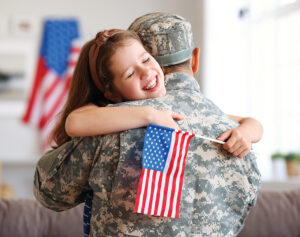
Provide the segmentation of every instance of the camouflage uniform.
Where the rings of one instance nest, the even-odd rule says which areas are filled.
[[[239,159],[222,150],[221,146],[196,138],[192,138],[187,156],[179,213],[179,218],[175,219],[139,214],[133,212],[141,168],[143,141],[145,128],[129,130],[124,132],[103,136],[76,138],[56,149],[45,154],[38,163],[35,175],[34,192],[38,200],[47,207],[58,211],[68,209],[82,202],[89,191],[93,190],[91,225],[90,236],[234,236],[239,232],[248,213],[249,207],[255,203],[260,184],[260,176],[256,163],[254,154],[250,153],[243,159]],[[229,129],[238,125],[211,102],[202,95],[195,79],[187,74],[179,73],[173,73],[166,76],[167,96],[159,98],[118,104],[118,106],[151,106],[158,109],[168,109],[180,112],[186,119],[178,123],[182,130],[214,138]],[[142,32],[147,29],[143,37],[145,45],[151,46],[151,38],[146,36],[146,32],[164,32],[163,37],[159,34],[154,34],[159,49],[151,51],[160,60],[161,65],[172,65],[176,62],[182,62],[190,58],[193,47],[191,31],[188,23],[178,16],[158,13],[148,15],[135,21],[130,28]],[[180,33],[172,35],[171,28],[177,31],[183,28],[190,33],[179,37]],[[145,18],[159,26],[151,28],[150,24],[144,23]],[[187,44],[177,44],[178,39],[186,40]],[[156,18],[164,19],[165,24],[161,24]],[[158,54],[166,48],[165,54]],[[164,57],[170,52],[171,57]],[[170,40],[167,36],[173,35]],[[144,25],[141,29],[140,24]]]
[[[241,228],[249,207],[254,204],[258,193],[260,176],[256,164],[254,155],[250,152],[244,159],[239,159],[225,152],[220,146],[194,137],[191,141],[186,161],[186,165],[178,219],[173,219],[133,213],[141,166],[143,140],[145,129],[135,129],[111,135],[80,138],[76,138],[57,149],[46,153],[39,161],[36,169],[34,191],[38,200],[47,207],[56,210],[65,210],[83,202],[86,192],[92,189],[94,193],[92,211],[90,236],[234,236]],[[233,127],[238,126],[236,122],[231,119],[201,94],[197,83],[193,77],[179,73],[167,74],[167,85],[168,95],[160,98],[133,102],[122,103],[121,106],[144,106],[148,105],[160,109],[169,109],[180,112],[186,117],[180,124],[181,129],[205,136],[214,137]]]

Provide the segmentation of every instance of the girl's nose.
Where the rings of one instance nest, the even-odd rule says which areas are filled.
[[[143,66],[142,68],[141,66],[141,79],[143,80],[147,80],[148,79],[150,75],[150,71],[148,67],[147,66]]]

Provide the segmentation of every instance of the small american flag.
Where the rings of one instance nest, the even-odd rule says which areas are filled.
[[[175,218],[179,218],[179,206],[184,174],[185,160],[187,154],[190,141],[194,135],[187,132],[178,131],[174,129],[153,124],[149,124],[146,130],[144,142],[142,168],[142,172],[140,177],[134,212],[159,216]]]
[[[41,131],[41,137],[43,149],[47,148],[49,144],[49,135],[54,127],[55,123],[54,118],[64,105],[71,80],[74,69],[79,55],[81,43],[78,39],[79,35],[78,28],[78,24],[76,20],[46,20],[44,23],[44,29],[42,43],[34,81],[31,94],[28,102],[26,111],[23,117],[23,121],[36,127]]]

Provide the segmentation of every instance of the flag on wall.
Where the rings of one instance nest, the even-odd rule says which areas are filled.
[[[43,147],[45,150],[48,145],[50,132],[51,132],[55,125],[55,117],[60,111],[64,104],[75,66],[79,55],[80,49],[79,32],[77,20],[66,20],[46,20],[44,23],[44,28],[42,42],[34,80],[30,97],[28,102],[26,111],[23,117],[23,121],[36,127],[41,131],[41,136]]]
[[[144,142],[142,167],[142,171],[139,182],[134,212],[166,217],[179,218],[179,206],[182,187],[185,164],[185,159],[187,154],[190,141],[194,135],[187,132],[178,131],[174,129],[153,124],[149,124],[146,130]]]

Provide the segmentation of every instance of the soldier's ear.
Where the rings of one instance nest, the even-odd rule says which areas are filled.
[[[200,49],[201,48],[198,47],[194,48],[194,49],[192,53],[191,61],[191,65],[193,73],[194,74],[196,74],[198,70],[199,66],[199,59],[200,53]]]

